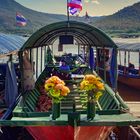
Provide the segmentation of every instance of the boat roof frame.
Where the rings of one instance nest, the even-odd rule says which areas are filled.
[[[72,21],[61,21],[63,22],[58,22],[47,25],[36,32],[26,41],[20,51],[23,51],[27,49],[35,48],[40,47],[46,45],[51,45],[59,36],[60,35],[73,35],[78,44],[90,46],[105,47],[113,48],[117,49],[117,45],[113,42],[111,38],[104,33],[104,32],[97,28],[88,24],[82,22]]]

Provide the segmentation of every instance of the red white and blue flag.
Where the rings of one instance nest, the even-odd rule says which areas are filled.
[[[68,6],[69,8],[73,8],[74,9],[75,7],[75,11],[77,9],[79,11],[83,10],[82,9],[82,4],[81,0],[69,0],[68,2]]]
[[[16,24],[19,26],[26,26],[27,22],[27,20],[21,13],[17,12],[16,15]]]
[[[79,12],[77,8],[69,7],[69,13],[73,15]]]

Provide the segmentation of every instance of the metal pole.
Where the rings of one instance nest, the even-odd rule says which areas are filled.
[[[96,66],[96,71],[98,75],[99,73],[99,55],[98,51],[99,53],[97,46],[96,47],[96,58],[95,62]]]
[[[126,68],[126,50],[124,53],[124,65]]]
[[[130,51],[128,51],[128,66],[130,62]]]
[[[38,48],[36,48],[36,80],[38,77]]]
[[[121,66],[121,51],[119,49],[119,60]]]
[[[43,48],[41,46],[41,73],[42,71],[42,66],[43,64],[42,65],[43,61],[43,49],[42,51]]]
[[[140,74],[140,49],[139,51],[139,76]]]
[[[126,74],[126,50],[124,53],[124,74]]]
[[[69,24],[69,12],[68,1],[70,0],[67,0],[67,18]]]
[[[117,83],[118,79],[118,70],[117,57],[117,52],[118,54],[117,49],[115,49],[115,57],[116,55],[115,60],[115,80],[116,78],[115,83],[115,92],[117,92],[117,87],[118,87]]]
[[[104,78],[105,83],[106,81],[106,59],[105,61],[106,57],[106,51],[104,45],[103,47],[103,64],[104,72],[103,70],[104,75],[103,73],[104,77],[103,75]]]

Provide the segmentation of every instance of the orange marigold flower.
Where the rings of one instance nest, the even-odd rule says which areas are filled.
[[[100,90],[104,90],[104,84],[100,82],[99,81],[96,85],[99,91]]]
[[[60,94],[63,96],[67,96],[67,95],[70,91],[68,87],[65,86],[64,85]]]
[[[62,96],[67,96],[67,95],[70,91],[71,90],[67,87],[65,85],[64,81],[60,79],[60,78],[56,76],[53,76],[51,77],[47,80],[45,82],[45,90],[47,91],[48,95],[50,95],[54,100],[54,101],[58,102],[59,101],[64,97]]]
[[[61,90],[62,89],[64,85],[62,84],[57,84],[55,87],[56,90]]]
[[[85,75],[84,79],[88,81],[96,80],[96,76],[91,74],[87,75]]]

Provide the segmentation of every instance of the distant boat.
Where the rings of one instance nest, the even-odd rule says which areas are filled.
[[[135,69],[130,72],[126,72],[125,74],[124,70],[125,72],[124,67],[125,66],[120,66],[119,64],[118,70],[119,68],[118,73],[118,81],[124,84],[137,89],[140,89],[140,79],[139,70]],[[122,69],[123,67],[123,71]]]
[[[119,57],[118,74],[118,81],[124,84],[133,88],[140,89],[140,43],[120,43],[118,44],[119,48]],[[139,69],[137,68],[135,68],[135,64],[131,64],[131,58],[132,58],[136,57],[134,53],[134,52],[138,54],[139,55],[138,59],[139,63]],[[121,57],[122,57],[120,52],[123,52],[124,54],[124,65],[121,64]],[[133,51],[133,56],[132,54]]]
[[[4,97],[5,93],[5,81],[7,77],[6,76],[7,62],[10,58],[10,56],[14,56],[12,58],[13,63],[14,62],[15,69],[16,71],[18,66],[17,53],[18,51],[22,46],[25,42],[26,40],[26,38],[24,37],[12,34],[6,34],[0,33],[0,116],[1,118],[4,113],[4,112],[7,108],[7,106],[6,106]]]

